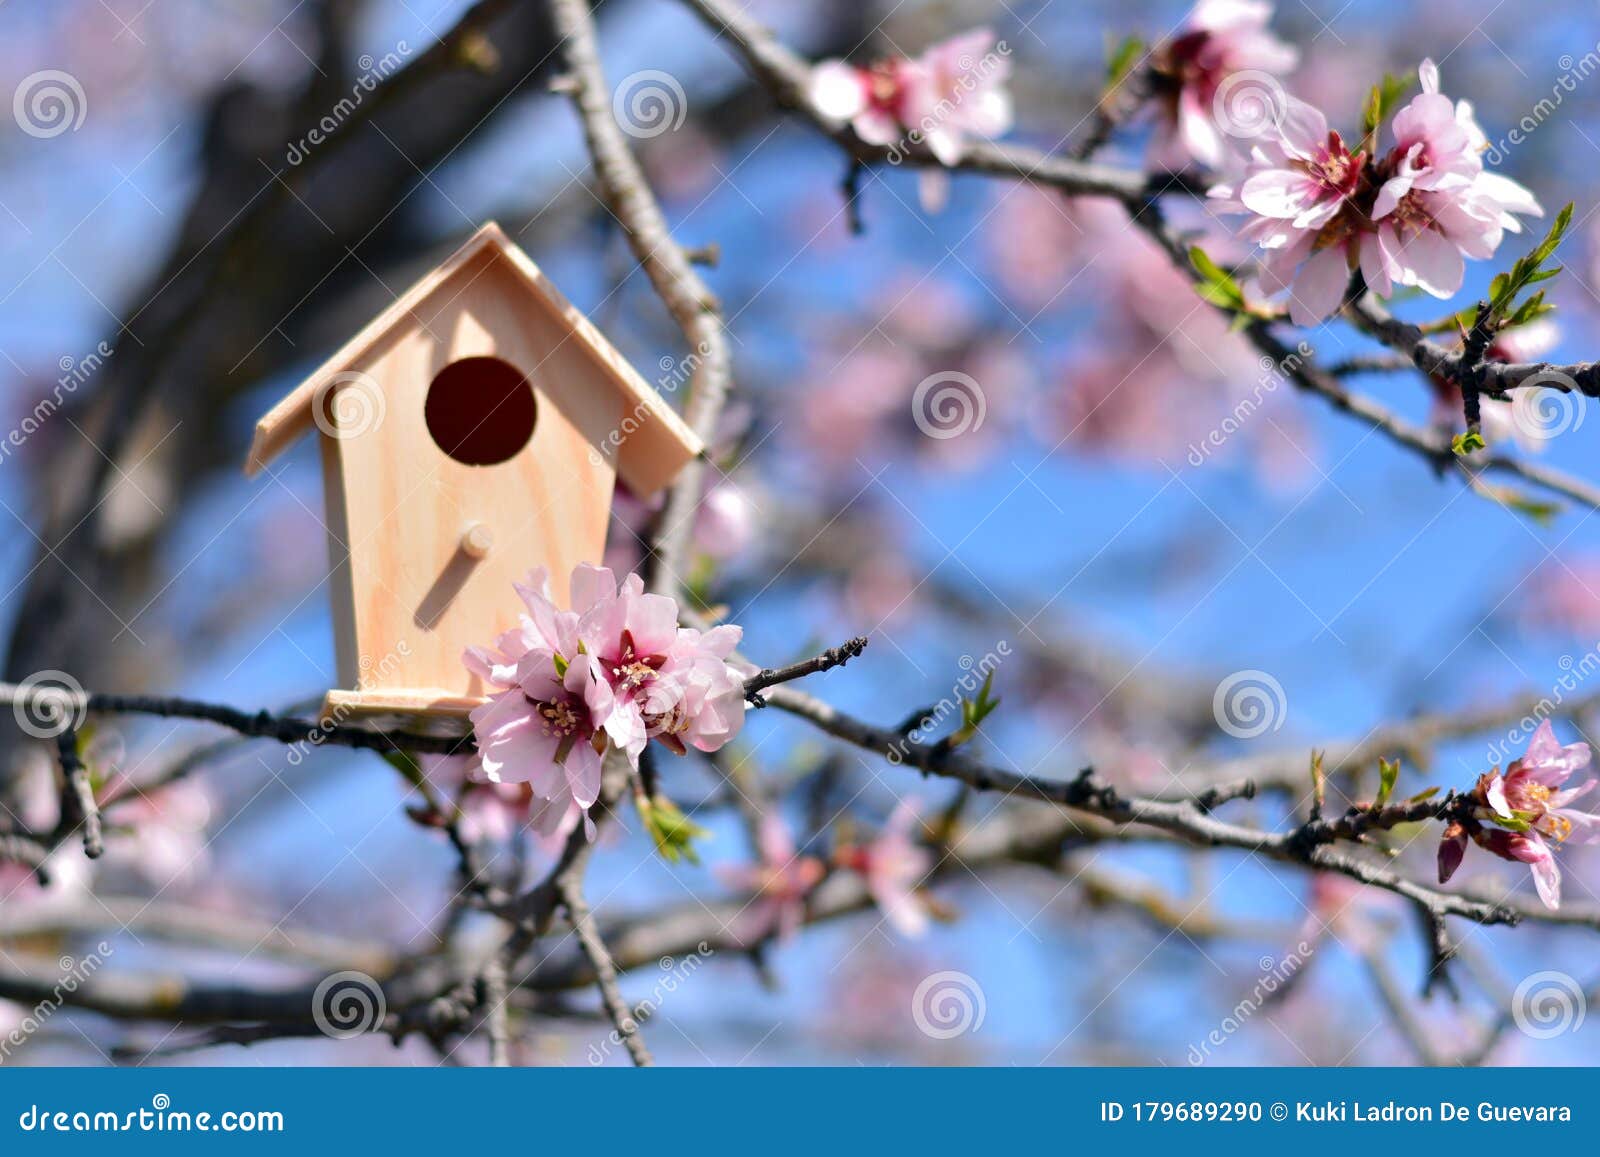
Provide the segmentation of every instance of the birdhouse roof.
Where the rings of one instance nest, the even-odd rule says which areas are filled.
[[[516,283],[526,288],[529,307],[549,311],[565,326],[574,342],[590,356],[601,378],[616,388],[634,421],[615,451],[618,477],[637,495],[649,495],[667,484],[687,460],[702,452],[702,441],[587,318],[558,291],[533,262],[493,221],[481,228],[448,259],[417,282],[258,420],[244,471],[253,477],[313,426],[313,408],[324,387],[361,360],[390,333],[402,327],[420,324],[418,314],[429,299],[449,287],[453,276],[487,250],[516,274]]]

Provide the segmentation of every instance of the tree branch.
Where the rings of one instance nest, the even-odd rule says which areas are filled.
[[[653,1065],[653,1059],[640,1033],[640,1027],[631,1007],[621,994],[616,966],[596,926],[593,915],[583,897],[581,880],[577,873],[565,873],[558,881],[562,902],[590,966],[604,1006],[615,1028],[634,1063],[638,1068]]]
[[[1169,174],[1155,177],[983,141],[969,142],[961,159],[947,166],[921,145],[899,141],[895,150],[862,142],[848,125],[833,123],[814,106],[806,92],[810,66],[725,0],[684,0],[718,36],[733,45],[754,74],[782,104],[809,119],[860,164],[889,160],[892,150],[898,162],[1006,177],[1056,189],[1068,195],[1098,195],[1116,198],[1128,209],[1134,223],[1160,245],[1176,267],[1193,281],[1200,276],[1189,262],[1185,243],[1167,225],[1155,202],[1165,193],[1198,191],[1187,179]],[[1243,331],[1254,346],[1280,366],[1280,371],[1303,391],[1311,393],[1439,468],[1456,463],[1450,437],[1442,433],[1413,425],[1371,399],[1349,392],[1335,377],[1275,337],[1268,322],[1257,318]],[[1477,469],[1510,475],[1600,511],[1600,488],[1551,469],[1492,450],[1473,457]],[[1461,372],[1461,358],[1404,330],[1389,343],[1405,350],[1425,372]],[[1600,366],[1555,367],[1570,370],[1583,392],[1600,392]],[[1539,371],[1540,367],[1519,366],[1490,369],[1485,382],[1519,381]],[[1466,480],[1472,475],[1457,464]]]
[[[744,693],[745,699],[757,706],[766,706],[761,693],[764,689],[844,665],[864,651],[868,643],[868,638],[859,636],[837,647],[831,648],[811,658],[777,669],[765,668],[745,680]]]
[[[1458,915],[1483,924],[1516,924],[1526,919],[1581,923],[1600,929],[1600,911],[1585,911],[1579,918],[1508,902],[1493,902],[1439,891],[1404,878],[1388,864],[1379,865],[1334,843],[1366,832],[1447,815],[1462,804],[1458,797],[1396,805],[1374,812],[1359,812],[1328,820],[1315,820],[1286,833],[1270,833],[1216,819],[1193,800],[1170,800],[1125,796],[1086,769],[1071,780],[1051,780],[982,764],[959,749],[910,743],[900,733],[866,724],[790,687],[769,691],[768,702],[811,722],[825,732],[897,763],[963,782],[976,789],[1058,804],[1093,814],[1113,822],[1149,825],[1201,846],[1234,848],[1283,862],[1330,870],[1401,895],[1440,915]]]
[[[731,355],[717,299],[702,280],[688,254],[673,239],[664,216],[615,119],[600,57],[593,18],[586,0],[551,0],[551,9],[570,75],[559,86],[570,93],[577,107],[599,185],[634,254],[687,341],[693,366],[684,419],[707,445],[711,440],[731,382]],[[690,533],[703,488],[704,459],[696,459],[685,466],[669,490],[666,502],[654,522],[646,585],[659,593],[677,590]]]

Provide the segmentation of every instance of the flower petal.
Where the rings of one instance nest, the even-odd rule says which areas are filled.
[[[1349,281],[1349,274],[1345,251],[1342,245],[1335,245],[1312,255],[1295,278],[1290,297],[1290,312],[1292,321],[1297,325],[1306,326],[1316,325],[1338,310]]]

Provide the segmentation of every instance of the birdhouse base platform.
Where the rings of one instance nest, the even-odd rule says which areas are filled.
[[[471,731],[470,712],[487,700],[481,696],[463,696],[457,693],[438,689],[376,689],[361,691],[333,690],[328,692],[323,703],[321,715],[323,721],[340,725],[366,727],[374,730],[401,731],[430,735],[451,736],[465,735]]]

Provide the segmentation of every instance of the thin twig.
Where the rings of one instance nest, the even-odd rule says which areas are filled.
[[[85,855],[91,859],[99,858],[104,852],[102,822],[99,807],[95,799],[89,772],[78,753],[78,735],[76,729],[70,726],[55,737],[63,779],[61,819],[58,841],[74,830],[81,829]]]
[[[1459,915],[1483,924],[1515,924],[1525,919],[1557,920],[1559,914],[1506,902],[1482,900],[1436,890],[1403,877],[1392,867],[1333,845],[1374,831],[1449,814],[1463,803],[1452,795],[1439,800],[1415,801],[1308,823],[1288,832],[1272,833],[1220,820],[1189,800],[1177,801],[1124,795],[1086,769],[1070,780],[1050,780],[981,763],[961,749],[910,743],[896,732],[867,724],[793,688],[776,688],[768,693],[769,702],[813,723],[827,733],[897,763],[963,782],[977,789],[1068,806],[1120,823],[1147,824],[1203,846],[1236,848],[1284,862],[1333,871],[1404,896],[1442,915]],[[1576,921],[1600,928],[1600,913],[1590,911]]]
[[[482,978],[483,996],[491,1067],[508,1067],[510,1063],[510,1036],[507,979],[504,962],[496,956],[486,966]]]
[[[581,881],[576,873],[565,873],[558,882],[563,905],[595,976],[595,982],[604,1005],[622,1041],[637,1068],[653,1065],[653,1059],[640,1033],[640,1027],[631,1007],[621,993],[616,966],[595,924],[594,918],[583,896]]]
[[[32,869],[41,883],[49,883],[48,871],[45,866],[51,849],[46,844],[29,836],[13,833],[0,833],[0,861],[20,864]]]
[[[811,658],[779,668],[766,668],[745,680],[744,697],[756,706],[765,706],[761,693],[764,689],[844,665],[861,654],[868,644],[868,638],[858,636],[837,647],[831,648]]]

